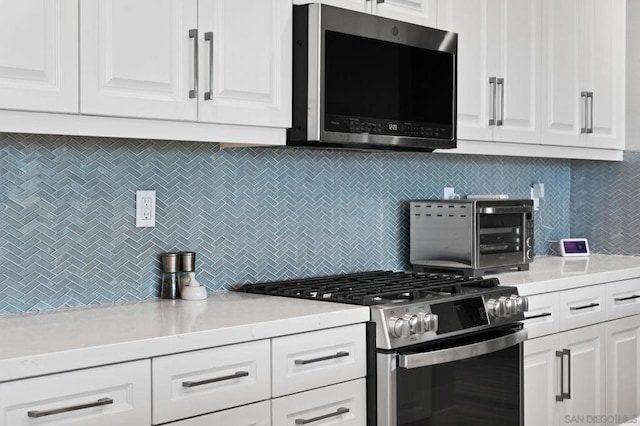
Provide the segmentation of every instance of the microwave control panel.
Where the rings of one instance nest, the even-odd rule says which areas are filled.
[[[452,126],[430,123],[420,123],[406,122],[368,118],[344,116],[331,114],[327,114],[325,122],[325,130],[330,132],[351,133],[360,133],[423,138],[449,139],[453,137],[453,131]]]

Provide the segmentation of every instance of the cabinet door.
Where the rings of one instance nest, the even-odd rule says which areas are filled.
[[[373,12],[381,16],[425,26],[435,27],[437,23],[437,0],[386,0],[383,2],[373,2],[375,10]]]
[[[78,0],[52,0],[22,1],[0,0],[0,79],[0,108],[11,109],[78,113]]]
[[[589,119],[592,129],[592,133],[585,134],[584,139],[586,147],[595,148],[624,149],[625,81],[625,1],[597,0],[582,0],[584,11],[584,25],[582,29],[582,38],[585,42],[582,52],[584,56],[583,65],[583,90],[593,92],[592,102],[593,122]]]
[[[349,426],[363,426],[367,425],[366,410],[366,398],[365,379],[363,378],[290,395],[272,399],[272,424],[279,426],[294,426],[302,424],[311,424]]]
[[[560,392],[559,373],[559,365],[560,359],[556,356],[556,352],[559,348],[559,338],[557,334],[529,340],[524,343],[524,384],[525,388],[524,397],[524,426],[546,425],[550,426],[558,424],[558,413],[557,409],[558,403],[554,397]]]
[[[291,127],[292,3],[286,0],[202,0],[198,3],[199,11],[199,27],[201,40],[200,57],[200,71],[199,110],[198,115],[199,121],[220,123],[243,124],[277,127]]]
[[[186,120],[195,120],[197,116],[197,100],[189,98],[189,92],[194,86],[194,39],[189,37],[189,30],[197,27],[197,0],[82,0],[80,28],[81,40],[81,113],[87,114]]]
[[[581,96],[581,91],[587,90],[581,88],[580,79],[580,72],[581,28],[583,20],[580,4],[583,0],[544,0],[543,7],[543,51],[545,55],[543,66],[544,72],[544,100],[542,118],[542,144],[575,146],[579,145],[584,116],[584,100]]]
[[[494,0],[445,0],[438,3],[438,28],[458,33],[458,87],[457,122],[459,139],[484,140],[489,141],[493,139],[493,126],[488,125],[490,118],[494,117],[494,96],[498,93],[495,85],[491,84],[489,79],[497,77],[499,55],[498,51],[500,47],[496,42],[500,28],[500,16],[496,12],[498,3]]]
[[[606,414],[605,407],[605,393],[606,348],[605,344],[606,336],[605,323],[594,325],[560,333],[560,343],[562,348],[570,350],[570,368],[565,368],[565,383],[570,383],[570,397],[565,399],[560,406],[560,419],[562,423],[567,417],[602,415]]]
[[[206,415],[198,416],[184,420],[171,423],[171,426],[214,426],[218,425],[223,426],[227,425],[240,426],[271,426],[271,404],[269,400],[257,403],[251,404]]]
[[[617,415],[620,423],[640,416],[640,314],[630,317],[606,323],[608,357],[607,364],[606,406],[608,415]]]
[[[498,122],[494,130],[494,141],[533,143],[540,143],[539,114],[540,70],[541,44],[541,22],[542,4],[541,0],[499,0],[499,9],[496,13],[500,16],[500,25],[499,38],[494,46],[500,53],[499,63],[497,95],[499,99],[497,108]]]

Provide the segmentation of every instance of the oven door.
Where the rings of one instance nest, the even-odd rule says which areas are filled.
[[[447,344],[390,353],[377,353],[378,390],[378,426],[429,426],[433,425],[478,426],[494,425],[519,426],[523,424],[523,361],[522,342],[527,338],[527,330],[518,327],[456,340]]]

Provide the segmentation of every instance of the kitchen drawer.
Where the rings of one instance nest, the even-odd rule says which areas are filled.
[[[211,414],[195,417],[185,420],[171,423],[171,426],[214,426],[218,425],[223,426],[271,426],[271,401],[264,401],[258,403],[250,404],[245,406],[229,409]]]
[[[282,337],[273,339],[272,346],[272,397],[277,397],[314,388],[363,377],[366,373],[365,324],[357,324],[350,326],[342,327]]]
[[[153,423],[158,424],[221,410],[270,398],[271,379],[270,374],[270,343],[268,339],[154,358],[152,362],[153,392]]]
[[[272,424],[279,426],[296,426],[300,424],[321,425],[366,426],[365,378],[286,396],[272,400]]]
[[[5,426],[38,425],[89,425],[93,426],[132,425],[147,425],[151,424],[150,365],[149,360],[143,360],[51,375],[0,384],[0,425]]]
[[[606,314],[607,320],[611,320],[633,315],[640,314],[640,279],[632,279],[628,280],[615,282],[606,285]]]
[[[562,331],[585,326],[597,323],[604,322],[606,317],[605,307],[606,289],[606,285],[594,285],[596,286],[583,287],[570,290],[565,290],[560,292],[560,330]]]
[[[560,328],[559,312],[560,300],[560,294],[556,292],[527,296],[529,308],[525,315],[525,319],[523,323],[528,331],[528,337],[529,339],[559,332]]]

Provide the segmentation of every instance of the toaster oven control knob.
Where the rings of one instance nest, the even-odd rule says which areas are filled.
[[[533,238],[531,237],[527,237],[525,241],[526,247],[528,248],[532,248],[533,246]]]
[[[396,337],[400,338],[404,337],[408,337],[410,333],[410,328],[409,321],[404,318],[398,318],[390,317],[388,324],[389,329],[389,333],[392,337]]]
[[[533,252],[534,251],[530,249],[526,251],[526,255],[527,259],[533,259],[534,255]]]
[[[418,315],[420,321],[422,332],[428,332],[433,331],[433,332],[437,331],[438,327],[438,315],[430,313],[423,312],[419,312]]]
[[[507,317],[509,315],[509,311],[507,309],[507,297],[502,296],[498,299],[489,299],[487,302],[487,308],[490,315],[497,318]]]

